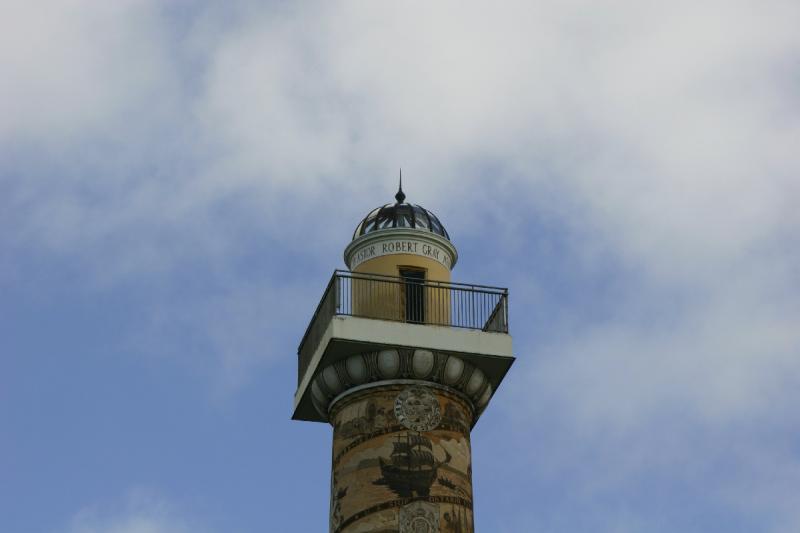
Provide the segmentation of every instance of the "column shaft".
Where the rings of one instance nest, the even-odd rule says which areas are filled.
[[[333,444],[330,533],[472,533],[474,529],[472,508],[471,457],[469,430],[473,414],[469,403],[459,393],[439,385],[420,383],[383,385],[350,394],[336,402],[330,412],[330,419],[334,429]]]

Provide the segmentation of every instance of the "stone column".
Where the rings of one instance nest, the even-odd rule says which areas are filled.
[[[345,395],[331,406],[330,420],[334,428],[333,444],[330,533],[432,533],[437,532],[470,533],[474,531],[472,510],[471,457],[469,430],[473,415],[471,403],[459,391],[434,383],[412,380],[397,380],[393,383],[364,388]]]
[[[470,429],[491,398],[493,390],[483,371],[456,354],[398,347],[351,355],[327,366],[318,373],[310,386],[315,409],[334,427],[332,463],[330,533],[431,533],[436,532],[473,533]]]

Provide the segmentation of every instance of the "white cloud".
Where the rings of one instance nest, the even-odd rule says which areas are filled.
[[[58,143],[71,142],[84,134],[108,135],[109,120],[124,118],[146,102],[152,113],[158,111],[158,97],[171,81],[164,56],[165,34],[154,2],[125,0],[99,4],[89,0],[27,3],[23,2],[4,3],[0,17],[0,33],[4,42],[0,49],[0,67],[4,81],[0,89],[0,142],[17,142],[32,139]]]
[[[100,10],[79,3],[40,21],[35,11],[22,11],[7,71],[9,102],[21,102],[5,134],[16,139],[50,139],[50,117],[71,132],[98,135],[86,118],[99,112],[117,132],[139,125],[123,138],[142,153],[122,153],[114,149],[85,162],[85,154],[70,151],[66,174],[89,174],[82,180],[51,176],[31,194],[43,208],[30,211],[27,235],[53,243],[107,242],[127,230],[148,229],[148,242],[155,242],[153,224],[177,241],[199,228],[186,222],[205,218],[220,202],[234,198],[250,217],[257,206],[241,201],[248,197],[260,204],[262,220],[307,224],[301,214],[283,208],[289,200],[321,206],[335,188],[366,209],[387,191],[398,166],[406,166],[410,195],[422,193],[429,205],[442,205],[487,162],[525,191],[504,196],[502,209],[514,209],[520,197],[536,199],[542,187],[557,187],[567,203],[587,209],[586,218],[617,251],[655,273],[681,273],[690,278],[709,267],[704,255],[733,253],[796,219],[786,198],[797,187],[791,178],[797,166],[792,140],[798,133],[797,107],[792,105],[795,81],[785,72],[799,43],[789,21],[796,8],[786,3],[627,4],[623,3],[511,3],[491,11],[478,4],[359,5],[296,7],[231,7],[224,18],[213,6],[190,15],[181,39],[165,37],[179,28],[154,3],[122,3]],[[147,143],[160,129],[180,138],[161,140],[180,146],[169,168],[160,169],[168,156]],[[160,246],[136,251],[170,260],[169,245]],[[19,65],[33,65],[54,78],[52,83]],[[38,35],[50,36],[40,48],[27,45]],[[37,105],[37,101],[58,102],[58,113]],[[158,177],[136,158],[152,158]],[[207,225],[208,240],[219,243],[213,224]],[[201,253],[226,253],[215,244]],[[100,158],[103,177],[91,174]],[[161,116],[141,124],[140,115]],[[33,51],[25,55],[13,52],[27,46]],[[76,85],[74,92],[60,87],[59,83]],[[672,260],[653,262],[656,253]]]
[[[198,533],[207,530],[197,524],[191,522],[177,512],[173,505],[162,498],[154,495],[151,491],[139,489],[132,491],[126,499],[125,504],[113,509],[99,508],[95,506],[85,508],[74,516],[64,533]]]

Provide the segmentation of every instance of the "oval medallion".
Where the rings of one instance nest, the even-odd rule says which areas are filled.
[[[438,399],[424,387],[414,386],[406,389],[399,394],[395,401],[395,416],[400,423],[409,429],[420,432],[434,430],[441,421],[441,411]]]
[[[400,533],[438,533],[440,529],[439,525],[438,507],[427,502],[420,501],[409,504],[401,508],[399,517],[400,521],[399,528]]]

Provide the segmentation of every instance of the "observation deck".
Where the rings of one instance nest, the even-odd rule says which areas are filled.
[[[315,408],[311,396],[311,382],[320,370],[353,354],[388,349],[425,350],[455,355],[482,371],[491,385],[491,390],[496,390],[514,360],[508,326],[508,289],[490,286],[388,276],[337,270],[333,274],[298,347],[298,386],[294,402],[294,419],[326,422],[326,417]],[[414,377],[409,369],[400,369],[400,377]]]

